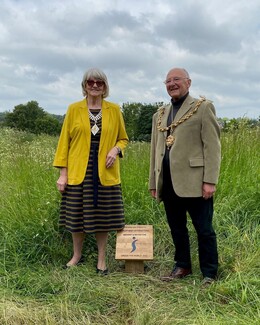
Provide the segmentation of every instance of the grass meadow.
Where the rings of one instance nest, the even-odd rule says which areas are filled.
[[[218,282],[207,288],[200,287],[201,277],[199,268],[196,236],[189,220],[193,265],[193,275],[182,280],[169,283],[164,283],[159,280],[159,276],[171,271],[174,251],[162,204],[158,205],[150,196],[147,189],[149,166],[149,143],[130,143],[121,164],[121,171],[126,220],[126,224],[152,224],[154,228],[154,260],[145,263],[146,274],[137,275],[124,273],[124,261],[115,261],[116,234],[110,234],[108,246],[108,265],[111,272],[106,278],[95,275],[96,249],[94,237],[88,235],[84,249],[86,264],[64,271],[61,266],[70,258],[72,249],[70,236],[60,231],[57,226],[58,220],[60,195],[56,189],[57,171],[51,166],[57,142],[57,137],[32,135],[4,128],[0,130],[0,324],[17,325],[58,325],[62,324],[93,325],[123,325],[224,324],[246,324],[251,325],[260,323],[260,228],[259,224],[260,204],[259,178],[260,174],[260,148],[259,129],[250,130],[242,127],[235,131],[222,134],[222,161],[221,174],[215,199],[214,223],[218,238],[220,264]]]

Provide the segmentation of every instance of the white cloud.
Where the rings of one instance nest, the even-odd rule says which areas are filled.
[[[135,101],[149,103],[169,100],[163,81],[169,69],[178,66],[186,68],[190,73],[192,80],[191,94],[195,96],[204,95],[213,100],[219,116],[236,117],[247,115],[254,118],[260,116],[260,101],[259,97],[260,83],[260,65],[259,61],[260,47],[260,26],[259,22],[260,4],[258,0],[214,0],[206,2],[202,0],[185,0],[177,2],[170,0],[152,0],[148,1],[130,0],[66,0],[62,1],[54,0],[2,0],[0,6],[0,111],[12,110],[14,106],[32,100],[37,100],[40,106],[51,113],[64,114],[69,104],[82,98],[80,83],[85,70],[93,66],[98,66],[108,74],[111,91],[110,100],[120,103]]]

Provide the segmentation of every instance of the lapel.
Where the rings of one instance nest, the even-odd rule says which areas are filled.
[[[90,122],[88,112],[87,101],[85,97],[83,100],[79,102],[79,112],[82,122],[86,139],[88,139],[90,135]]]
[[[82,122],[86,139],[90,138],[90,119],[89,119],[87,102],[86,98],[79,102],[79,112]],[[111,110],[109,110],[109,102],[108,102],[104,100],[102,102],[102,129],[100,143],[100,147],[101,149],[107,136],[108,128],[103,126],[108,125],[109,125],[109,123]]]
[[[82,118],[86,118],[84,117],[88,116],[87,102],[85,97],[83,100],[78,103],[78,105],[80,109],[79,111]]]
[[[192,98],[189,94],[178,111],[176,115],[174,120],[175,122],[177,121],[181,118],[191,109],[194,102],[194,98]]]
[[[102,102],[102,128],[100,142],[100,150],[101,150],[108,135],[108,127],[111,116],[111,109],[109,109],[110,107],[109,102],[108,102],[104,100]]]
[[[161,127],[163,127],[163,128],[168,126],[168,117],[170,113],[171,109],[171,104],[168,104],[164,106],[161,108],[165,110],[163,115],[162,118],[161,123]],[[167,136],[167,131],[164,131],[163,134],[164,134],[164,138],[168,137]]]

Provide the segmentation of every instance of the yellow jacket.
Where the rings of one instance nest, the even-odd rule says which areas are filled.
[[[53,164],[54,167],[66,167],[68,170],[68,185],[77,185],[83,182],[85,176],[89,158],[91,137],[90,122],[88,112],[87,102],[85,98],[84,100],[71,104],[68,109],[64,121],[57,148]],[[109,151],[116,145],[120,148],[122,153],[128,142],[128,137],[126,133],[123,117],[119,106],[113,103],[103,100],[102,105],[102,128],[98,156],[98,168],[99,178],[102,185],[107,186],[120,184],[121,180],[120,178],[119,157],[118,155],[112,167],[106,168],[106,157]]]

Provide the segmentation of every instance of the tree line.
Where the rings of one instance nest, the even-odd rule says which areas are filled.
[[[9,127],[36,134],[47,134],[56,136],[60,134],[61,129],[64,118],[64,116],[47,113],[42,107],[40,107],[37,101],[29,101],[28,103],[15,106],[12,112],[6,112],[0,113],[0,126]],[[153,115],[163,103],[160,102],[151,104],[139,103],[128,103],[130,102],[122,104],[122,111],[124,118],[127,133],[129,137],[130,141],[142,141],[149,142],[151,138],[152,120]],[[224,132],[237,129],[242,126],[249,128],[260,127],[260,117],[257,119],[239,118],[235,119],[219,118],[219,123]]]
[[[0,115],[0,122],[2,126],[13,128],[23,131],[25,131],[36,134],[41,134],[43,133],[51,135],[57,135],[60,133],[62,124],[62,119],[57,116],[47,113],[44,109],[40,107],[37,101],[30,101],[26,104],[22,104],[15,106],[12,112],[5,112]]]

